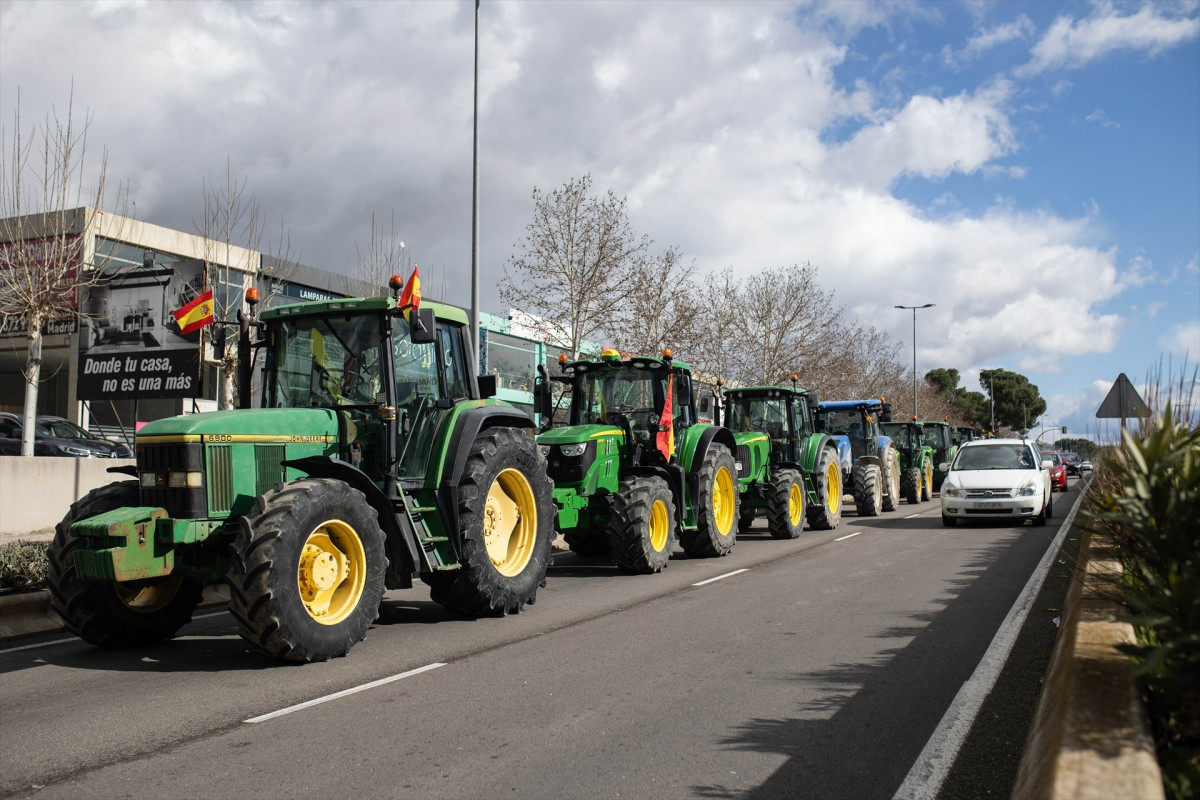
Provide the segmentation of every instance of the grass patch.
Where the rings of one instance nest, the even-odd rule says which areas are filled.
[[[37,591],[46,588],[46,578],[48,566],[47,556],[48,542],[19,541],[0,544],[0,594],[16,593]]]

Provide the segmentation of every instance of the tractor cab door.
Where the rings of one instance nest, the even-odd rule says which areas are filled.
[[[423,478],[427,469],[435,435],[444,416],[457,399],[468,397],[466,361],[456,327],[446,322],[438,321],[434,343],[414,344],[409,333],[409,323],[402,315],[392,319],[391,353],[395,392],[397,452],[396,475],[401,478]]]

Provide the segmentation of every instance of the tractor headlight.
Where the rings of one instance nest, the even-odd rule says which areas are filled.
[[[171,488],[200,488],[203,484],[203,474],[198,471],[188,471],[186,472],[170,472],[168,476],[168,486]]]
[[[154,488],[156,485],[156,474],[151,472],[140,473],[140,486],[143,488]]]
[[[1018,489],[1018,496],[1026,497],[1035,495],[1037,487],[1034,481],[1029,480]]]
[[[564,457],[581,457],[586,451],[588,442],[559,445],[559,450]]]
[[[543,457],[549,457],[551,449],[551,447],[547,445],[539,445],[539,451]]]

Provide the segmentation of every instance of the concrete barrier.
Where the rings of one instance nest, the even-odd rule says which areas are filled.
[[[67,512],[71,504],[91,490],[128,477],[105,472],[110,467],[136,464],[133,459],[0,456],[0,537],[7,538],[51,531]]]
[[[1136,642],[1132,626],[1112,621],[1112,616],[1125,611],[1117,600],[1117,584],[1122,568],[1112,543],[1085,531],[1075,576],[1065,602],[1062,626],[1047,673],[1012,795],[1015,800],[1157,800],[1165,796],[1155,750],[1128,657],[1116,649],[1118,645]]]

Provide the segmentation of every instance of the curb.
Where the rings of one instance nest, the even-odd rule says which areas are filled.
[[[1078,562],[1065,603],[1062,627],[1049,665],[1012,794],[1013,799],[1044,798],[1051,800],[1158,800],[1165,796],[1153,741],[1128,658],[1116,646],[1136,642],[1132,625],[1112,621],[1114,615],[1125,611],[1116,598],[1122,567],[1114,543],[1083,529]]]

